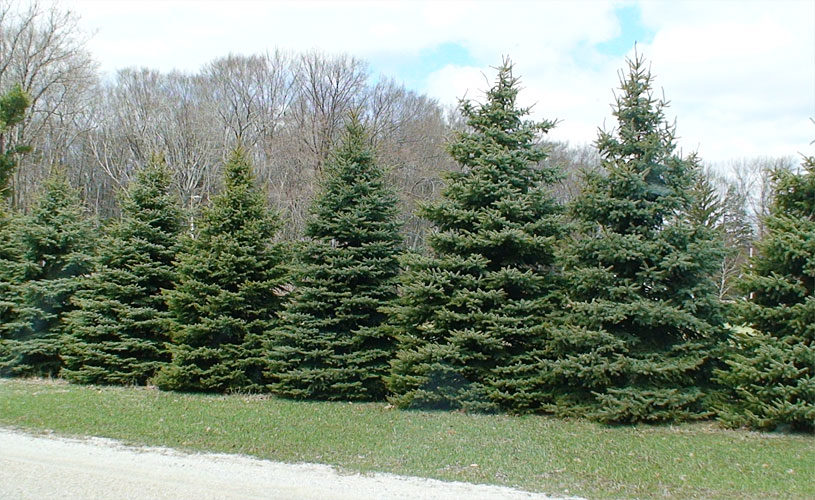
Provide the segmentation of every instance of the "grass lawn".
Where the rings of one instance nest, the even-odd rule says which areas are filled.
[[[157,445],[181,449],[245,454],[285,462],[309,462],[335,465],[350,471],[380,471],[450,480],[507,485],[533,491],[599,498],[815,498],[815,437],[808,435],[771,434],[723,430],[711,423],[670,426],[610,427],[581,420],[563,420],[542,416],[515,416],[399,411],[380,404],[293,402],[272,397],[192,395],[160,392],[154,389],[75,386],[60,381],[0,379],[0,426],[37,432],[46,430],[69,436],[93,435],[117,439],[133,444]]]

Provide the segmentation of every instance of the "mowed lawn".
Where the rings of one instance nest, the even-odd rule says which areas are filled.
[[[245,454],[285,462],[307,462],[331,464],[348,471],[379,471],[452,480],[505,485],[558,495],[577,495],[592,498],[815,498],[815,436],[723,430],[713,423],[666,426],[629,426],[611,427],[580,420],[564,420],[543,416],[474,415],[458,413],[400,411],[383,404],[295,402],[271,397],[233,395],[223,396],[165,393],[154,389],[77,386],[58,381],[0,379],[0,426],[34,432],[49,431],[68,436],[98,436],[118,439],[131,444],[157,445],[181,449]]]

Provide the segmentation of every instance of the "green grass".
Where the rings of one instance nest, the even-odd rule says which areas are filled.
[[[540,416],[497,416],[398,411],[381,404],[319,403],[294,402],[271,397],[186,395],[141,388],[111,388],[76,386],[60,382],[0,379],[0,422],[2,426],[33,431],[49,431],[68,436],[91,435],[117,439],[134,444],[157,445],[182,449],[244,454],[286,462],[311,462],[335,465],[350,471],[380,471],[450,480],[498,484],[554,494],[568,494],[596,498],[815,498],[815,436],[722,430],[710,423],[674,426],[609,427],[581,420],[563,420]]]

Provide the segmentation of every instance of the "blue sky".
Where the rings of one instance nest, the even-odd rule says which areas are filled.
[[[643,23],[642,16],[642,12],[639,6],[635,4],[630,5],[623,5],[615,8],[614,13],[620,28],[618,35],[611,39],[597,44],[596,47],[599,52],[606,55],[614,57],[622,57],[629,53],[632,47],[636,44],[651,44],[657,31],[650,28]]]
[[[374,80],[383,75],[405,84],[408,88],[421,92],[428,92],[428,80],[432,74],[448,66],[461,67],[479,66],[479,59],[469,51],[466,41],[450,40],[431,47],[424,48],[417,53],[404,56],[397,54],[378,54],[368,59]],[[655,31],[644,24],[642,18],[642,11],[639,5],[632,3],[614,5],[612,13],[618,26],[615,36],[599,43],[580,43],[574,47],[571,54],[577,63],[589,65],[596,64],[596,59],[590,56],[596,53],[623,61],[636,44],[647,44],[654,40]]]
[[[369,59],[373,78],[384,75],[403,83],[409,88],[421,92],[426,92],[428,77],[446,66],[466,67],[479,65],[478,58],[471,53],[465,42],[453,40],[440,43],[435,46],[425,48],[410,56],[396,57],[392,54],[380,54]],[[573,56],[578,63],[592,64],[592,58],[586,56],[595,51],[603,55],[623,60],[636,44],[647,44],[652,42],[655,32],[643,23],[641,10],[638,4],[621,4],[613,8],[612,14],[620,27],[615,36],[605,41],[591,45],[586,42],[574,48]]]
[[[478,64],[477,58],[472,54],[464,43],[457,41],[447,41],[432,47],[423,49],[415,56],[402,59],[395,58],[390,54],[370,59],[373,76],[383,74],[403,83],[409,88],[422,92],[427,90],[425,84],[429,76],[447,66],[473,66]],[[652,42],[655,32],[643,23],[641,8],[635,4],[616,6],[613,13],[620,27],[616,37],[590,47],[586,46],[575,49],[574,57],[579,61],[583,55],[593,49],[602,54],[622,60],[636,44],[647,44]]]
[[[815,127],[808,119],[815,117],[815,0],[650,0],[646,1],[560,0],[386,0],[382,1],[346,0],[194,0],[54,0],[80,14],[84,28],[95,33],[88,46],[106,73],[132,66],[195,71],[210,60],[232,53],[253,54],[276,49],[350,54],[368,62],[374,79],[383,74],[451,106],[460,97],[476,98],[486,88],[503,56],[510,56],[524,88],[521,105],[534,105],[535,117],[561,120],[550,137],[579,144],[594,141],[598,127],[611,123],[610,108],[619,73],[635,44],[651,64],[658,88],[671,103],[667,116],[677,119],[680,147],[687,152],[697,150],[709,164],[758,155],[781,156],[812,151]]]
[[[460,66],[471,66],[479,63],[476,59],[463,44],[451,41],[442,43],[434,47],[422,49],[415,55],[399,58],[392,55],[384,55],[370,59],[372,77],[377,79],[379,75],[384,75],[402,83],[408,88],[421,92],[426,92],[425,83],[430,75],[449,65]]]

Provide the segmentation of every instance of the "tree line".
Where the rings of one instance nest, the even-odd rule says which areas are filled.
[[[29,214],[5,210],[0,221],[0,339],[0,373],[6,376],[50,375],[93,384],[154,384],[165,390],[216,392],[268,392],[297,399],[384,400],[401,407],[489,412],[535,412],[591,418],[606,422],[671,422],[719,417],[726,425],[814,430],[815,399],[811,388],[815,369],[815,158],[806,158],[800,170],[775,169],[760,241],[752,258],[745,261],[742,241],[750,239],[741,204],[722,196],[696,155],[682,156],[676,151],[675,130],[665,119],[665,102],[653,95],[653,78],[639,55],[624,70],[613,108],[617,126],[597,136],[598,165],[575,177],[549,156],[558,150],[544,141],[556,121],[533,122],[517,104],[518,82],[506,60],[482,103],[462,101],[460,120],[447,147],[451,160],[438,196],[419,204],[416,219],[427,228],[424,248],[407,245],[399,191],[389,176],[365,106],[344,110],[337,143],[325,152],[298,240],[283,236],[286,212],[269,200],[250,147],[238,139],[191,225],[166,157],[152,156],[134,169],[117,209],[121,215],[104,223],[104,236],[97,240],[94,221],[64,170],[52,174]]]

